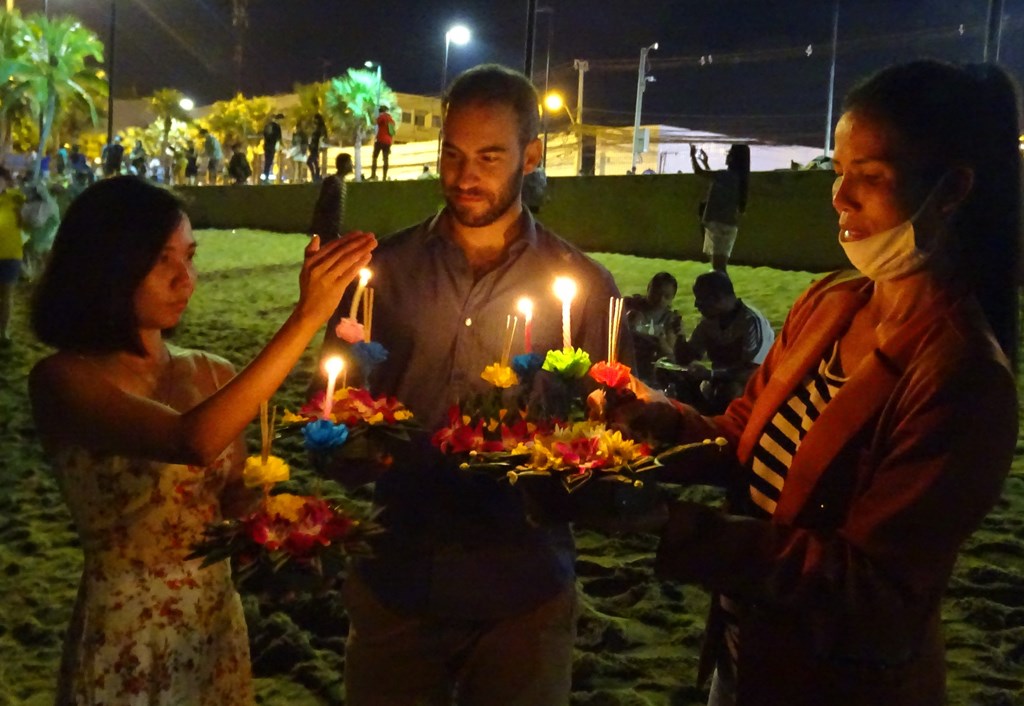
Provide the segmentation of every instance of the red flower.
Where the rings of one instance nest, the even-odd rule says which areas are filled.
[[[604,361],[593,364],[589,371],[589,375],[598,382],[608,387],[615,389],[621,389],[627,387],[630,381],[630,368],[622,363],[616,362],[610,364]]]

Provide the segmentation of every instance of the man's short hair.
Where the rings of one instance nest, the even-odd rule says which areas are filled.
[[[540,130],[539,103],[538,95],[533,85],[525,75],[507,67],[496,64],[483,64],[470,69],[459,75],[447,89],[442,102],[443,113],[446,118],[451,110],[470,105],[505,105],[512,109],[517,118],[520,147],[524,147],[537,137]]]
[[[383,104],[379,106],[379,112],[388,112],[390,108],[386,105],[384,105]]]
[[[708,296],[719,298],[725,296],[735,296],[733,284],[726,273],[718,270],[712,270],[698,276],[694,281],[693,290],[695,297],[700,298]]]

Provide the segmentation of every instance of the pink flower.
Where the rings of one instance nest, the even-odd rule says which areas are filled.
[[[349,343],[354,343],[364,341],[364,332],[363,325],[354,319],[345,317],[341,319],[338,323],[335,330],[336,335],[341,339]]]

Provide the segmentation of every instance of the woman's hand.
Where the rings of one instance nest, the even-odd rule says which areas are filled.
[[[305,258],[300,275],[300,296],[296,310],[301,316],[316,320],[320,325],[334,313],[343,294],[360,270],[370,262],[371,254],[377,243],[373,234],[356,231],[321,246],[319,236],[314,235],[305,251]]]

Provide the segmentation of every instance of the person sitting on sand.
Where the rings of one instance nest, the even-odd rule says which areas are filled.
[[[857,272],[834,273],[813,284],[796,302],[776,343],[739,398],[719,417],[703,417],[684,405],[648,404],[631,421],[675,442],[723,436],[729,447],[713,461],[660,469],[664,480],[713,483],[728,488],[728,512],[686,500],[671,503],[662,527],[655,568],[659,578],[703,585],[715,593],[698,678],[713,675],[710,703],[767,706],[935,705],[947,702],[940,606],[960,547],[996,503],[1014,455],[1018,433],[1016,374],[1021,186],[1018,97],[1011,79],[995,65],[958,66],[932,61],[917,61],[885,69],[850,91],[835,133],[833,205],[838,214],[839,241]]]
[[[195,242],[188,218],[173,193],[132,176],[106,179],[88,188],[68,207],[33,303],[32,325],[38,338],[58,351],[38,363],[31,372],[29,390],[35,425],[81,539],[85,561],[77,600],[66,639],[58,686],[57,704],[185,704],[205,706],[252,705],[254,698],[244,615],[226,563],[200,568],[201,560],[185,559],[207,525],[225,514],[244,510],[252,500],[240,479],[245,453],[241,434],[261,403],[272,395],[337,305],[347,285],[369,260],[375,240],[364,233],[321,247],[316,239],[309,244],[301,272],[298,304],[262,352],[236,376],[229,362],[212,354],[170,346],[163,335],[178,324],[195,289]]]
[[[681,338],[676,341],[674,355],[676,363],[688,366],[678,374],[665,371],[665,375],[674,379],[677,398],[692,405],[704,414],[721,414],[730,402],[741,394],[749,378],[763,361],[776,337],[771,325],[762,313],[736,296],[732,282],[725,272],[713,270],[697,276],[693,284],[694,304],[702,317],[689,338]],[[701,362],[706,357],[709,364]]]
[[[647,384],[657,386],[655,362],[663,357],[674,361],[676,341],[684,334],[681,316],[671,306],[678,289],[677,279],[668,272],[658,272],[648,283],[646,295],[635,295],[625,298],[624,305],[628,325],[634,344],[636,363],[636,375]]]

